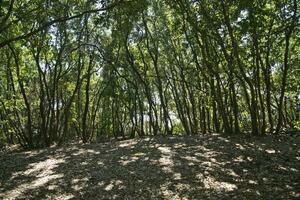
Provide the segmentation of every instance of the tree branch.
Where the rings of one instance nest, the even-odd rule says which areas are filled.
[[[123,2],[123,0],[119,0],[119,1],[108,6],[104,8],[94,9],[85,11],[76,15],[75,15],[68,17],[63,17],[55,19],[51,21],[45,23],[38,28],[22,35],[15,37],[10,38],[0,42],[0,50],[3,46],[4,47],[12,42],[28,38],[40,32],[54,24],[64,22],[81,17],[86,14],[95,13],[111,9],[115,7],[119,4]]]

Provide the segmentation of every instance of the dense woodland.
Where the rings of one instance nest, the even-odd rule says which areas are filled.
[[[45,147],[78,139],[84,143],[112,138],[120,139],[160,135],[189,135],[214,133],[263,135],[270,134],[278,134],[284,131],[300,129],[300,39],[299,0],[89,0],[0,0],[0,141],[4,144],[19,144],[25,148]]]

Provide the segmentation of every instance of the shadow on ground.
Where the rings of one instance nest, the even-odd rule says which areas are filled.
[[[138,139],[104,144],[72,145],[61,148],[51,148],[44,150],[8,154],[0,156],[0,199],[300,199],[300,138],[286,136],[251,138],[244,138],[233,136],[210,135],[206,136]]]

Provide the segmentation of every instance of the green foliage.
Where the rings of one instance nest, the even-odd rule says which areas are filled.
[[[80,139],[85,142],[96,139],[110,137],[121,138],[161,134],[192,134],[212,132],[239,133],[249,131],[255,134],[277,133],[290,128],[299,128],[300,54],[297,23],[297,7],[293,1],[284,2],[267,0],[259,1],[224,0],[202,1],[164,1],[160,0],[124,1],[84,1],[80,0],[52,1],[14,1],[11,11],[9,1],[2,1],[0,11],[0,67],[0,138],[7,143],[10,138],[27,148],[62,143],[70,139]]]

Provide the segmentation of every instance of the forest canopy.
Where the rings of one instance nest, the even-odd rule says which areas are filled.
[[[80,139],[83,143],[111,138],[129,138],[160,135],[188,135],[213,133],[262,135],[271,134],[278,134],[284,131],[300,129],[300,61],[299,0],[127,0],[0,0],[0,144],[19,144],[25,148],[44,147]]]

